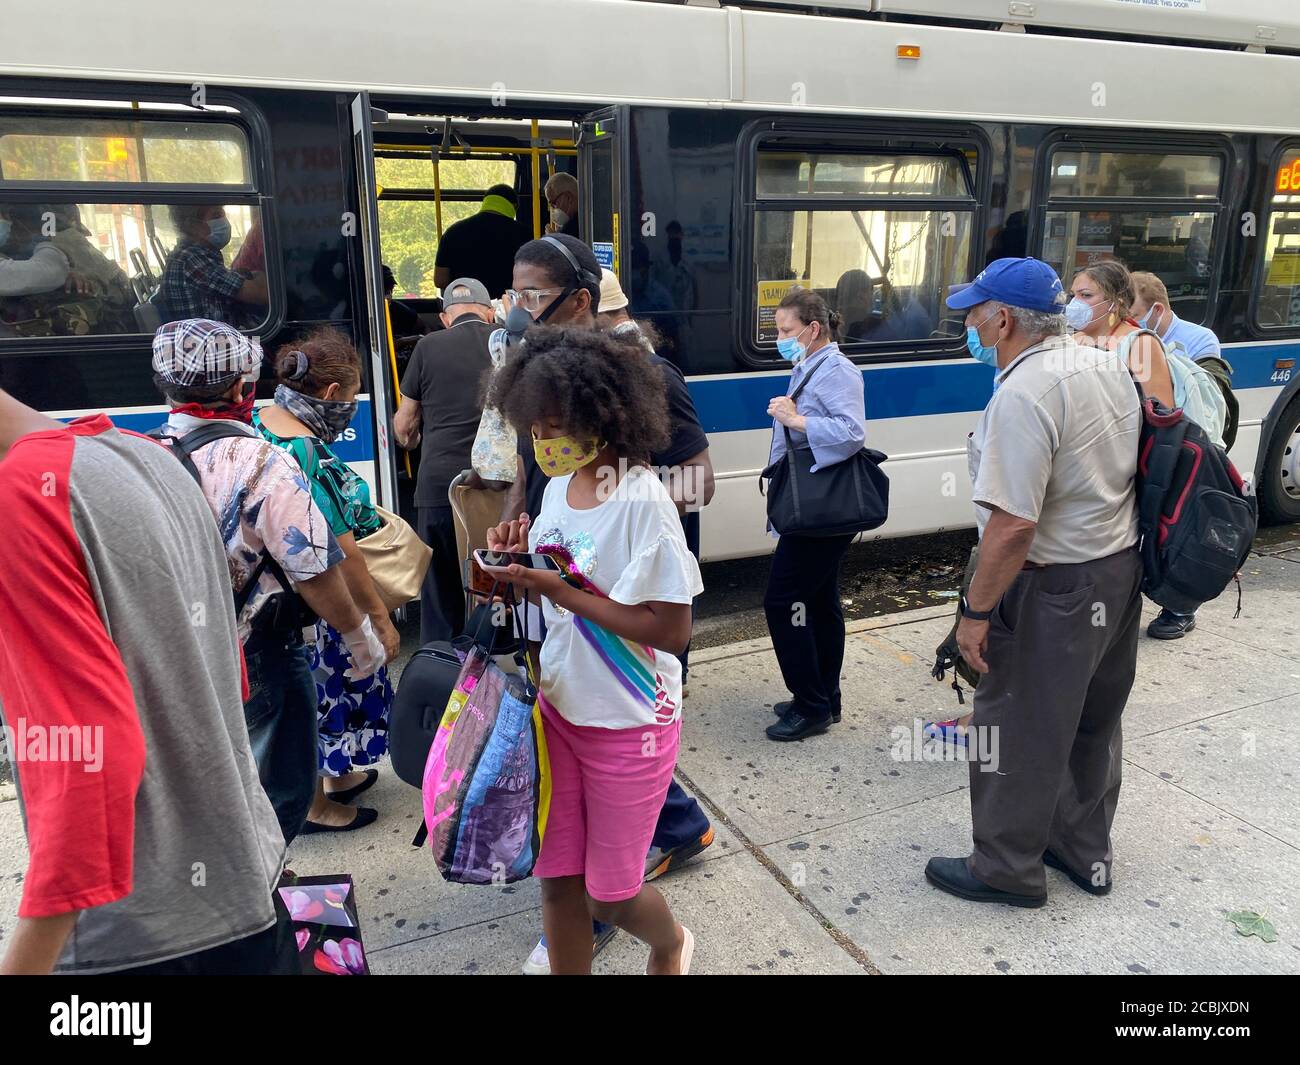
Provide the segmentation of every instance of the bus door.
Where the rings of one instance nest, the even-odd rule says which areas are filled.
[[[391,438],[392,398],[396,389],[394,356],[391,350],[380,255],[376,175],[374,157],[373,123],[387,119],[385,112],[372,110],[367,93],[360,93],[351,100],[353,151],[359,187],[357,193],[358,216],[355,220],[354,235],[360,240],[364,270],[363,288],[366,313],[361,348],[362,355],[369,360],[371,381],[370,400],[374,431],[374,475],[372,484],[377,490],[377,503],[399,512],[394,445]]]
[[[582,121],[578,147],[579,155],[579,192],[583,239],[592,245],[599,263],[623,279],[627,268],[626,252],[629,245],[627,196],[624,178],[628,168],[627,152],[628,110],[627,106],[614,106],[586,115]]]

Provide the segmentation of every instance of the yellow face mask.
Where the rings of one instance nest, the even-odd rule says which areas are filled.
[[[582,442],[568,436],[541,439],[533,435],[535,457],[538,465],[544,474],[550,477],[569,475],[592,462],[603,448],[604,444],[593,440]]]

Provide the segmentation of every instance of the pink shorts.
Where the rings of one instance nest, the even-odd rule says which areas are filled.
[[[617,902],[636,896],[643,883],[647,855],[674,770],[679,745],[680,721],[667,726],[649,725],[625,729],[614,729],[574,726],[542,699],[542,717],[552,776],[551,803],[541,851],[532,874],[539,879],[584,875],[587,894],[598,901]]]

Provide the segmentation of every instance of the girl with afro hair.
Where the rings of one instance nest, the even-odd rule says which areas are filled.
[[[669,423],[662,373],[646,359],[630,358],[621,342],[589,330],[538,326],[494,374],[487,399],[524,434],[531,435],[538,465],[549,478],[540,514],[503,523],[487,534],[490,550],[547,553],[559,564],[561,573],[510,566],[494,573],[541,600],[546,629],[539,658],[539,701],[552,773],[551,809],[534,875],[542,881],[544,931],[553,973],[589,973],[592,955],[592,919],[617,925],[650,946],[648,974],[686,974],[695,942],[654,887],[644,884],[645,860],[675,764],[680,734],[681,666],[676,656],[689,643],[692,599],[702,590],[700,571],[686,544],[676,506],[649,464],[649,456],[667,444]]]

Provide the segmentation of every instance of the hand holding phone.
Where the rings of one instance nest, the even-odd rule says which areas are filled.
[[[490,551],[480,550],[474,552],[474,560],[482,570],[498,580],[510,584],[516,592],[533,592],[556,601],[569,587],[558,563],[549,555],[533,553]]]

